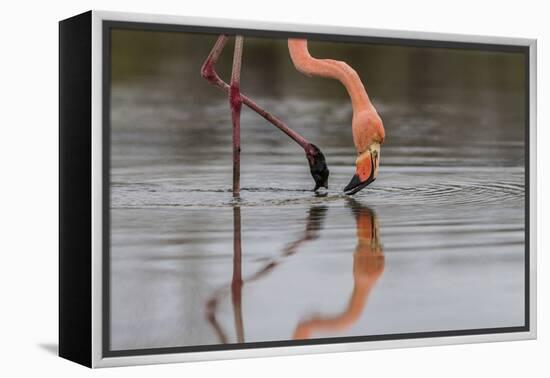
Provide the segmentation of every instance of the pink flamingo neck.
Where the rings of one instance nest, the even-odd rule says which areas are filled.
[[[331,78],[339,80],[345,87],[351,99],[354,114],[364,111],[371,111],[373,107],[363,84],[359,76],[356,71],[344,62],[330,59],[318,59],[311,56],[308,49],[307,40],[303,39],[288,39],[288,46],[291,58],[297,70],[309,76],[313,75]]]

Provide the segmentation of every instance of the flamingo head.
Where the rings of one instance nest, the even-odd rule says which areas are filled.
[[[373,143],[367,150],[360,154],[356,160],[356,172],[349,183],[344,189],[345,193],[350,195],[356,193],[367,186],[375,180],[378,174],[380,155],[380,143]]]
[[[379,168],[380,154],[380,148],[385,138],[385,132],[383,123],[373,107],[371,110],[359,112],[353,116],[352,126],[353,138],[358,154],[356,161],[356,171],[348,185],[344,188],[344,192],[350,195],[356,193],[370,184],[377,178]]]
[[[319,148],[313,144],[310,144],[306,149],[306,157],[307,157],[310,169],[310,172],[315,182],[315,186],[314,191],[316,191],[322,187],[328,189],[328,184],[329,170],[327,166],[325,157]]]

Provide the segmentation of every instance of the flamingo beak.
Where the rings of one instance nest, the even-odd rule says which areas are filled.
[[[307,150],[306,155],[310,168],[310,172],[315,182],[315,188],[312,190],[316,191],[322,187],[328,189],[328,183],[329,171],[327,166],[325,157],[318,147],[312,144],[311,144]]]
[[[376,143],[371,148],[360,155],[356,161],[356,173],[352,178],[348,185],[344,189],[344,194],[352,195],[358,192],[367,186],[375,180],[378,173],[380,150],[380,145]]]

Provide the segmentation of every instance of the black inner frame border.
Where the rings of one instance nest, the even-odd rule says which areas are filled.
[[[467,42],[457,42],[400,38],[339,35],[320,33],[310,33],[217,27],[209,27],[169,24],[107,20],[102,20],[102,27],[102,165],[103,193],[102,214],[103,226],[102,257],[102,357],[116,357],[214,351],[285,347],[312,345],[427,338],[525,332],[530,332],[530,217],[529,187],[530,172],[529,168],[530,160],[530,47],[526,46]],[[240,34],[252,37],[275,38],[304,38],[328,42],[345,42],[412,47],[454,49],[520,53],[524,55],[525,111],[524,157],[525,195],[525,230],[524,239],[525,247],[524,270],[525,285],[524,300],[524,326],[432,331],[375,335],[320,338],[301,340],[285,340],[188,346],[118,350],[110,350],[110,249],[111,239],[110,216],[110,160],[111,138],[110,116],[111,108],[111,33],[113,29],[159,32],[196,33],[217,35],[222,34],[233,35]]]

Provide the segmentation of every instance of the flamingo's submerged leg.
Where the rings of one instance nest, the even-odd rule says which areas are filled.
[[[328,188],[328,180],[329,172],[324,155],[319,148],[286,125],[285,123],[261,107],[251,99],[244,94],[240,93],[241,102],[260,115],[287,135],[303,148],[307,158],[311,174],[315,181],[315,190],[321,187]],[[230,96],[231,86],[221,79],[215,70],[215,66],[228,39],[227,35],[220,35],[210,53],[201,68],[201,75],[209,82],[222,90]]]

